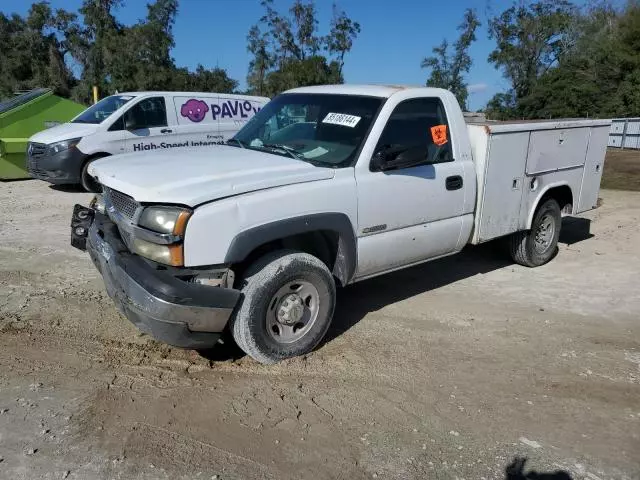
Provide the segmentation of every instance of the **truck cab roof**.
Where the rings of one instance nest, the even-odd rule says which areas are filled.
[[[407,85],[386,85],[364,84],[338,84],[336,85],[324,85],[294,88],[284,92],[285,94],[294,93],[325,94],[358,95],[388,98],[399,92],[409,90],[414,90],[418,93],[424,96],[435,96],[445,91],[441,89],[436,88]]]
[[[270,98],[251,95],[237,94],[214,92],[197,92],[175,91],[129,91],[127,92],[121,92],[112,95],[131,96],[153,95],[164,96],[172,96],[187,97],[191,96],[195,97],[213,95],[223,95],[229,98],[260,98],[268,100]]]

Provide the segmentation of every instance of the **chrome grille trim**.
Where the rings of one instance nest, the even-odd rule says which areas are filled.
[[[131,197],[119,191],[103,186],[103,193],[105,202],[106,212],[109,217],[117,226],[122,240],[131,252],[133,249],[133,231],[137,228],[135,224],[141,212],[143,207]]]
[[[133,222],[136,218],[138,212],[141,207],[139,203],[129,196],[116,190],[104,187],[105,201],[109,203],[117,213]]]
[[[138,220],[144,208],[141,204],[128,195],[103,185],[103,192],[106,214],[117,226],[122,240],[129,250],[133,252],[133,240],[137,238],[142,240],[161,245],[168,245],[181,241],[182,237],[171,234],[162,234],[144,228],[137,225]]]

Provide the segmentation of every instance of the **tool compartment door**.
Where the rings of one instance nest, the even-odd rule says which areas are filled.
[[[580,213],[595,208],[597,203],[607,146],[609,137],[609,128],[605,126],[603,127],[592,127],[588,146],[583,174],[581,190],[577,208],[574,208],[574,213]]]
[[[520,210],[523,190],[525,182],[524,174],[529,138],[529,132],[518,132],[516,133],[506,133],[492,134],[489,140],[489,146],[483,179],[484,183],[478,212],[479,216],[478,242],[483,242],[515,232],[519,227]]]
[[[531,131],[526,168],[526,174],[532,176],[538,175],[542,173],[583,166],[585,162],[587,148],[589,141],[589,127],[575,128]]]

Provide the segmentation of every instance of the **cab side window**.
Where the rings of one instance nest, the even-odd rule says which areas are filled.
[[[141,101],[128,110],[109,127],[108,131],[121,131],[127,129],[132,130],[167,126],[167,117],[164,97],[153,97]]]
[[[424,163],[429,164],[447,162],[453,160],[448,124],[444,108],[439,98],[417,98],[401,102],[392,113],[382,133],[377,146],[375,152],[413,150],[424,151]]]
[[[167,117],[164,97],[152,97],[140,101],[124,114],[126,124],[135,126],[135,129],[141,129],[167,126]]]

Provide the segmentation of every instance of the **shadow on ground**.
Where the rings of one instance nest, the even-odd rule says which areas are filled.
[[[348,286],[337,291],[337,302],[333,322],[321,345],[331,341],[344,333],[369,314],[386,306],[476,275],[482,275],[512,265],[505,239],[501,239],[476,246],[469,246],[458,254],[388,274]],[[571,245],[594,237],[590,232],[590,220],[576,217],[565,217],[563,223],[560,238],[561,243]],[[218,344],[215,348],[199,353],[210,361],[236,360],[244,356],[243,352],[237,347],[231,338],[227,337],[222,344]]]
[[[563,470],[557,470],[553,472],[539,472],[534,470],[530,470],[525,473],[524,469],[528,458],[520,457],[515,457],[513,461],[505,468],[505,480],[573,480],[569,473]]]
[[[49,185],[49,188],[56,191],[67,193],[87,193],[81,185],[67,184],[59,185],[55,185],[51,184],[53,185]]]
[[[595,236],[590,232],[591,224],[591,220],[589,219],[578,217],[565,217],[563,220],[559,240],[559,242],[567,245],[571,245],[589,239]]]
[[[470,246],[458,254],[363,281],[339,290],[334,319],[323,343],[331,341],[348,330],[369,314],[386,306],[476,275],[480,275],[514,264],[503,249],[502,242],[492,242],[478,246]]]

